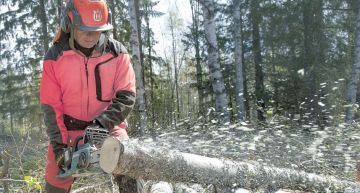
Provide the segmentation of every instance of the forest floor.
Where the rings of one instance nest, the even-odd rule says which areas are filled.
[[[223,158],[245,162],[256,163],[274,167],[287,168],[325,175],[330,175],[345,180],[354,181],[353,173],[356,162],[359,158],[360,147],[359,142],[360,136],[359,127],[356,126],[347,128],[342,126],[334,127],[327,127],[323,129],[308,127],[294,126],[275,124],[269,124],[265,127],[257,128],[248,125],[234,126],[227,128],[220,128],[213,126],[197,126],[185,129],[160,129],[156,131],[156,138],[144,137],[136,140],[145,145],[156,146],[168,148],[185,152],[198,154],[210,157]],[[0,148],[3,152],[6,146],[10,153],[10,163],[9,174],[7,184],[10,188],[11,192],[41,192],[36,184],[42,185],[44,181],[42,176],[44,171],[46,156],[46,143],[42,142],[35,142],[35,140],[19,139],[17,143],[11,142],[4,142],[0,143]],[[107,176],[102,175],[77,180],[72,192],[89,192],[89,182],[92,187],[92,192],[111,192],[116,192],[116,188],[112,186],[111,178]],[[2,192],[5,180],[0,183],[0,192]]]

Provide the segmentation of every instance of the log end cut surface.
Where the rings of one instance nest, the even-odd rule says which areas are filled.
[[[120,154],[121,152],[122,146],[119,140],[113,137],[108,137],[104,142],[100,151],[100,159],[99,163],[102,170],[107,173],[112,173],[115,169],[117,166],[119,159]]]

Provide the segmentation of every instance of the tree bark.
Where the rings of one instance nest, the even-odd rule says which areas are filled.
[[[318,104],[320,96],[319,90],[320,78],[321,74],[319,70],[324,64],[324,37],[323,30],[322,26],[324,26],[323,21],[324,20],[322,11],[323,4],[322,0],[312,1],[314,0],[303,0],[303,24],[304,28],[303,30],[304,40],[303,55],[305,87],[305,115],[303,116],[306,124],[319,124],[322,118],[321,112]]]
[[[259,7],[259,1],[257,0],[252,0],[251,3],[251,12],[252,34],[253,37],[252,42],[252,48],[254,60],[255,68],[255,90],[257,109],[257,117],[259,121],[264,121],[266,120],[265,113],[265,94],[264,79],[264,75],[262,67],[261,45],[260,36],[260,27],[261,17]]]
[[[179,77],[179,69],[177,61],[177,46],[175,34],[175,30],[177,26],[177,16],[173,13],[170,14],[169,23],[170,21],[169,25],[171,33],[172,47],[173,62],[174,68],[174,76],[175,80],[174,85],[175,90],[171,91],[174,92],[175,92],[175,101],[173,101],[176,106],[176,113],[174,117],[175,121],[176,119],[175,123],[180,119],[180,115],[179,90],[179,86],[178,81]]]
[[[144,5],[145,12],[144,13],[144,17],[146,25],[146,32],[147,36],[146,41],[146,47],[148,48],[147,52],[148,50],[147,60],[145,60],[149,66],[150,77],[149,82],[150,80],[150,91],[151,111],[151,129],[150,131],[152,136],[155,137],[155,133],[154,131],[156,119],[155,112],[156,99],[155,96],[155,86],[153,68],[153,57],[152,53],[153,49],[152,36],[150,24],[150,11],[151,13],[153,7],[149,4],[152,2],[145,2]]]
[[[235,51],[234,55],[235,59],[235,68],[236,74],[235,87],[236,93],[235,91],[236,97],[235,95],[236,101],[236,109],[238,122],[242,122],[245,121],[246,115],[245,107],[244,102],[244,89],[243,74],[242,47],[242,33],[241,35],[242,27],[241,28],[242,23],[241,16],[240,1],[236,0],[233,1],[234,11],[233,15],[234,23],[234,27],[233,32],[235,44]]]
[[[346,99],[348,107],[346,109],[346,116],[345,121],[347,124],[351,124],[354,118],[354,108],[355,108],[357,92],[359,80],[360,66],[360,3],[358,0],[357,2],[357,20],[356,25],[355,44],[354,63],[352,67],[351,79],[350,80],[348,84],[347,93],[347,97]]]
[[[348,181],[342,181],[330,176],[325,176],[307,173],[300,171],[265,166],[243,162],[237,162],[229,160],[211,158],[198,155],[173,151],[158,147],[142,146],[138,143],[133,141],[125,141],[121,142],[115,138],[111,137],[106,139],[101,149],[100,158],[100,167],[107,173],[111,173],[117,175],[126,175],[135,178],[142,178],[146,180],[173,181],[187,182],[205,184],[212,184],[222,186],[233,186],[234,183],[239,187],[251,190],[266,186],[272,189],[287,189],[317,192],[344,192],[346,187],[352,190],[360,188],[359,184]]]
[[[210,74],[213,90],[215,97],[215,107],[218,119],[220,123],[230,123],[230,119],[228,109],[228,98],[221,69],[219,62],[219,58],[217,41],[216,32],[215,18],[214,1],[212,0],[203,0],[199,2],[202,3],[204,15],[204,22],[205,32],[208,49],[208,63]]]
[[[140,117],[140,123],[139,134],[142,135],[142,133],[146,130],[147,120],[146,106],[145,97],[145,88],[143,78],[141,59],[141,55],[139,47],[139,43],[137,18],[136,14],[135,1],[139,1],[137,0],[129,0],[128,3],[129,13],[130,17],[131,33],[132,57],[132,59],[136,76],[136,80],[137,86],[136,84],[137,99],[138,109]]]
[[[48,25],[48,21],[46,11],[47,13],[45,6],[46,1],[44,0],[40,0],[39,2],[40,6],[40,10],[39,17],[41,22],[41,26],[42,32],[40,37],[41,37],[43,45],[43,52],[41,53],[46,53],[49,48],[49,36],[47,27]]]

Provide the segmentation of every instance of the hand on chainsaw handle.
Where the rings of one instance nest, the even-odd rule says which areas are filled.
[[[55,154],[55,159],[56,163],[60,169],[64,168],[65,166],[65,151],[67,147],[67,145],[65,144],[60,144],[56,142],[51,142],[53,148],[54,156]]]

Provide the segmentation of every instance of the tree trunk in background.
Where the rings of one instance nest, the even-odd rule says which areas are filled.
[[[242,48],[242,33],[241,35],[242,27],[241,10],[240,6],[240,2],[239,0],[235,0],[233,1],[234,15],[234,27],[233,31],[235,46],[235,51],[234,55],[235,59],[235,67],[236,75],[235,86],[236,109],[238,122],[242,122],[245,121],[246,115],[245,107],[244,102],[244,90],[243,73]]]
[[[57,11],[56,20],[59,24],[61,21],[61,19],[62,9],[64,5],[63,2],[63,0],[56,0],[56,7]]]
[[[156,119],[155,118],[155,106],[154,85],[154,80],[153,76],[154,76],[153,72],[152,53],[151,33],[150,21],[149,10],[150,12],[150,7],[147,2],[146,4],[145,2],[145,12],[144,17],[146,25],[146,29],[147,37],[146,42],[148,50],[148,60],[150,75],[150,94],[151,100],[150,98],[151,104],[151,120],[152,132],[155,127],[154,122],[155,124]]]
[[[139,7],[139,1],[141,0],[134,0],[135,15],[136,19],[137,30],[139,43],[138,48],[139,46],[140,54],[140,63],[143,64],[143,54],[142,50],[141,29],[141,23]]]
[[[39,3],[39,12],[37,13],[40,20],[41,25],[41,29],[42,33],[41,32],[40,38],[42,41],[43,52],[41,52],[45,54],[48,51],[50,42],[49,32],[48,31],[48,27],[49,21],[47,17],[48,16],[46,8],[46,5],[44,5],[48,2],[45,0],[40,0]],[[39,128],[39,133],[43,131],[41,131],[43,121],[43,117],[41,111],[37,111],[38,116],[35,116],[34,119],[37,119],[34,125]],[[34,76],[37,76],[35,77],[40,79],[40,70],[39,73]],[[60,0],[56,1],[57,5],[61,5],[61,4]],[[39,95],[36,95],[37,97],[36,101],[39,101]],[[40,82],[38,82],[38,86],[40,86]]]
[[[146,105],[145,98],[145,90],[143,78],[141,59],[141,55],[139,47],[138,26],[137,21],[136,10],[135,5],[137,4],[134,2],[139,0],[129,0],[128,2],[128,6],[130,18],[131,32],[132,59],[136,78],[137,105],[140,118],[140,124],[139,133],[141,136],[146,129],[147,121]]]
[[[192,19],[193,23],[192,24],[192,29],[191,27],[193,38],[195,51],[196,71],[197,88],[198,94],[198,102],[199,108],[198,117],[203,116],[205,113],[204,100],[204,93],[203,82],[202,78],[203,74],[202,70],[200,54],[200,35],[199,26],[200,20],[199,22],[200,7],[197,1],[195,0],[190,0],[192,15]]]
[[[45,3],[48,1],[42,0],[39,1],[40,7],[40,13],[38,13],[40,18],[42,33],[40,37],[41,38],[43,42],[43,46],[44,50],[43,53],[46,53],[49,48],[49,35],[47,27],[48,25],[48,21],[46,12]]]
[[[251,3],[251,13],[252,33],[252,48],[254,60],[255,68],[255,91],[257,111],[257,117],[259,121],[264,121],[266,120],[265,113],[265,96],[264,79],[264,75],[262,67],[261,45],[260,38],[260,31],[261,15],[259,4],[260,2],[257,0],[252,0]]]
[[[269,44],[268,42],[270,53],[268,54],[269,56],[269,61],[271,65],[271,71],[269,74],[270,78],[271,76],[271,80],[270,82],[274,90],[272,94],[273,102],[269,103],[271,105],[273,114],[272,113],[272,117],[276,114],[278,113],[279,103],[279,88],[278,84],[279,80],[279,73],[277,73],[277,68],[275,67],[280,66],[278,61],[276,61],[277,52],[278,50],[275,46],[276,38],[277,34],[276,28],[277,24],[274,15],[270,15],[269,18],[269,31],[267,32],[269,37]],[[271,5],[273,4],[272,0],[270,0],[269,3]]]
[[[177,48],[174,30],[175,30],[176,26],[175,26],[176,21],[176,17],[174,14],[170,14],[170,25],[169,25],[171,33],[172,47],[173,62],[174,68],[174,76],[175,80],[174,85],[175,90],[172,91],[173,92],[175,91],[175,99],[174,103],[176,104],[176,112],[174,117],[176,121],[180,119],[180,108],[179,99],[179,95],[178,72],[179,68],[178,70],[177,56],[176,58],[177,52]]]
[[[138,37],[139,42],[140,58],[140,62],[142,65],[143,67],[144,61],[144,56],[141,36],[142,32],[141,23],[141,16],[139,4],[140,2],[139,0],[135,0],[134,2],[136,15],[137,27]],[[145,84],[144,75],[144,68],[142,68],[142,75],[143,81]]]
[[[319,94],[318,89],[319,81],[320,77],[319,70],[323,64],[323,50],[322,43],[323,45],[322,30],[321,28],[322,24],[322,1],[320,0],[315,1],[311,0],[303,0],[303,14],[304,36],[304,51],[303,53],[305,87],[305,116],[304,116],[306,124],[314,124],[320,121],[320,111],[318,103],[319,101]]]
[[[208,63],[211,80],[214,94],[215,94],[215,107],[218,119],[220,123],[230,123],[230,119],[228,109],[228,99],[224,83],[224,80],[221,72],[221,68],[219,62],[219,58],[217,40],[216,34],[215,17],[214,4],[213,0],[204,0],[200,2],[203,4],[204,20],[204,25],[205,29],[206,41],[208,48]]]
[[[168,84],[168,88],[171,90],[169,92],[172,94],[168,95],[167,95],[166,99],[165,97],[166,103],[163,104],[165,104],[167,108],[166,109],[167,112],[166,113],[168,118],[168,122],[169,122],[167,125],[175,124],[176,126],[176,119],[174,115],[174,109],[175,111],[174,104],[174,90],[172,82],[171,83],[172,77],[172,71],[171,67],[169,63],[166,63],[167,73],[167,79],[169,80]]]
[[[108,6],[112,14],[111,16],[113,28],[112,32],[114,40],[118,40],[118,28],[116,20],[115,2],[115,0],[109,0],[107,1],[109,6]]]
[[[241,56],[243,65],[242,66],[243,78],[244,94],[244,98],[245,112],[246,117],[244,117],[248,120],[250,120],[250,103],[249,105],[250,98],[248,90],[248,80],[246,74],[247,76],[246,69],[246,64],[244,48],[244,43],[243,41],[241,45],[242,51]],[[243,34],[244,34],[243,31],[244,31],[242,27],[240,33]]]
[[[356,30],[355,41],[354,62],[352,68],[351,76],[350,80],[348,84],[346,99],[348,107],[346,109],[346,114],[345,121],[347,124],[351,124],[354,118],[354,110],[356,102],[356,98],[359,80],[360,64],[360,4],[358,0],[357,3],[357,7],[356,5],[357,11],[357,15]]]

